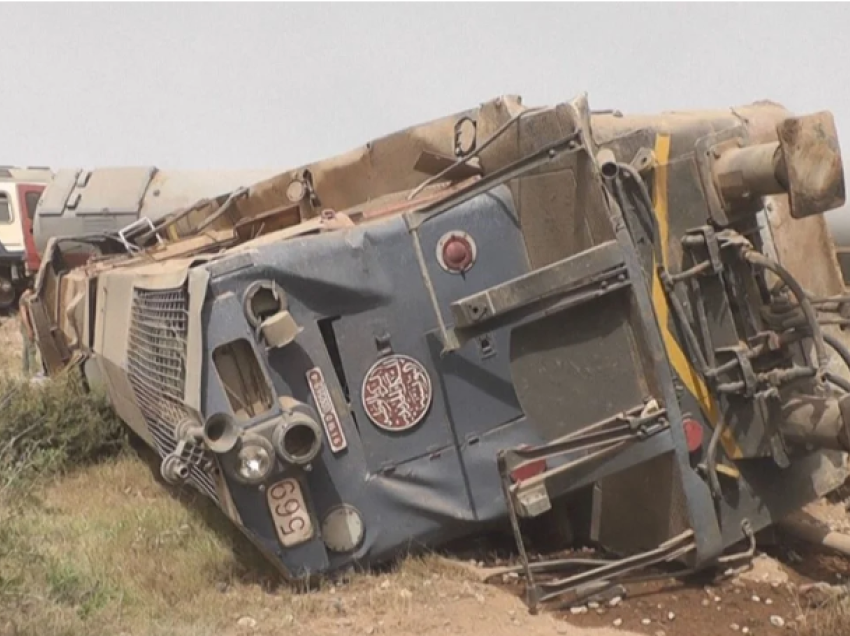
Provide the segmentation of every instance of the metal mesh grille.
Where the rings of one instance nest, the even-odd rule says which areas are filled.
[[[163,457],[173,452],[177,446],[174,429],[189,413],[183,402],[186,365],[188,310],[188,296],[184,288],[165,290],[134,290],[128,349],[128,371],[130,383],[159,453]],[[199,445],[185,444],[183,456],[190,466],[189,481],[203,493],[217,500],[215,482],[210,473],[214,461]]]

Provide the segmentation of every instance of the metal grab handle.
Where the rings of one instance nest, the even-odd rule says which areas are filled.
[[[127,234],[139,229],[147,229],[151,231],[155,230],[153,222],[147,217],[141,217],[118,231],[118,235],[119,239],[127,251],[127,252],[132,253],[141,251],[141,248],[129,242],[126,237]],[[161,238],[154,232],[158,243],[162,243]]]

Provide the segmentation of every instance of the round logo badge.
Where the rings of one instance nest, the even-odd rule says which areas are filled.
[[[426,414],[432,399],[432,387],[430,377],[421,363],[411,357],[402,355],[390,355],[379,360],[370,368],[364,379],[362,389],[362,401],[365,412],[376,426],[389,431],[398,432],[410,429],[420,422]]]

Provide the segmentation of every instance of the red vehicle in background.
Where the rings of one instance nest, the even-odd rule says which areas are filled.
[[[250,185],[278,173],[278,169],[236,170],[161,170],[153,166],[110,167],[91,169],[77,169],[23,168],[0,165],[0,311],[6,311],[15,306],[21,292],[26,289],[40,266],[42,253],[50,238],[108,233],[114,234],[135,224],[156,220],[167,213]],[[87,253],[77,254],[69,247],[67,256],[72,260],[89,258]]]
[[[20,292],[27,287],[28,279],[40,266],[40,259],[33,236],[33,224],[38,204],[44,190],[52,179],[52,171],[47,168],[21,168],[0,166],[0,310],[7,310],[14,306]]]

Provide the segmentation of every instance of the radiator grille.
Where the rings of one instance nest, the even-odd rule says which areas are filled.
[[[177,443],[174,432],[175,427],[190,414],[183,403],[185,382],[188,321],[188,295],[185,288],[164,290],[134,290],[128,349],[128,370],[129,380],[159,454],[164,457],[175,450]],[[190,483],[214,500],[218,500],[214,479],[210,473],[214,464],[210,455],[199,445],[186,444],[183,455],[190,467]]]

